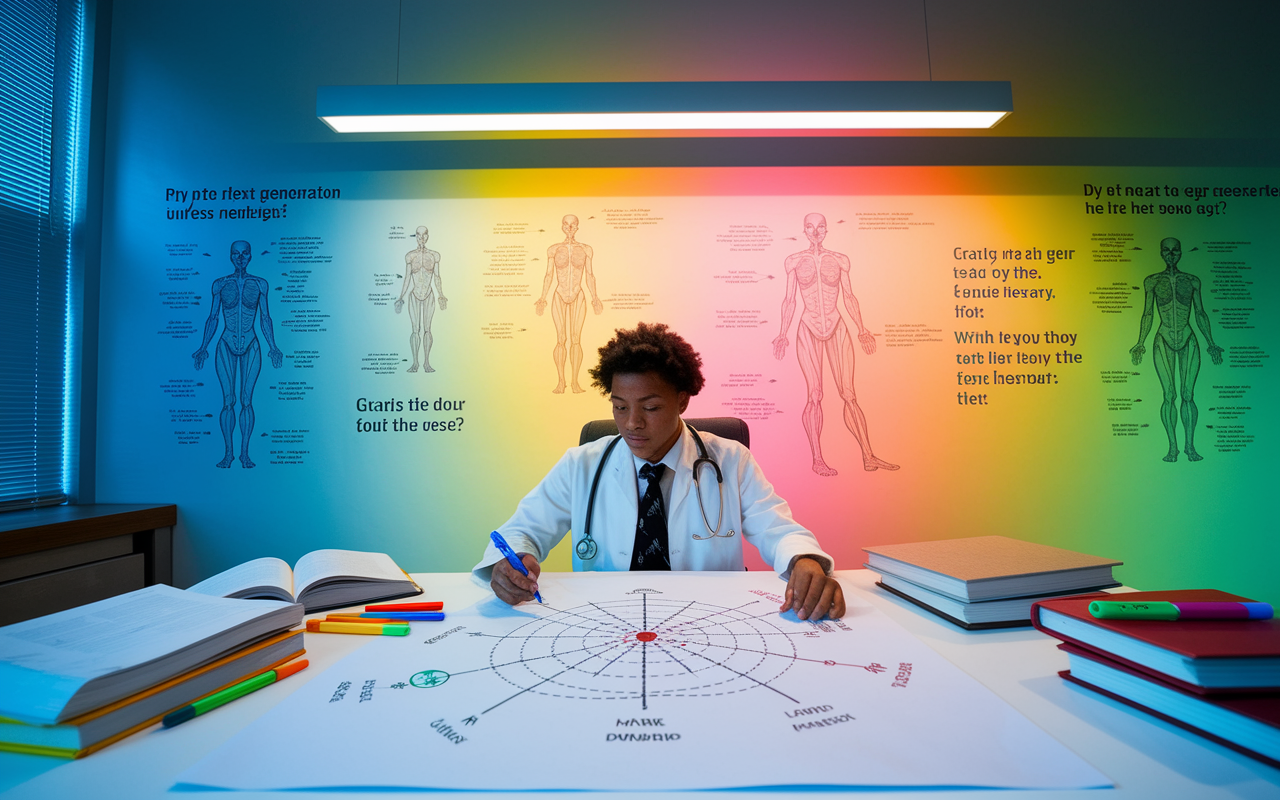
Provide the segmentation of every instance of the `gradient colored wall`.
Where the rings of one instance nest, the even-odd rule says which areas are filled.
[[[178,503],[180,584],[262,554],[291,559],[320,546],[386,550],[409,570],[462,570],[476,561],[486,535],[608,404],[597,392],[554,394],[556,324],[534,307],[565,214],[578,216],[577,240],[590,246],[602,314],[587,308],[581,334],[587,363],[615,329],[643,320],[668,322],[702,350],[708,383],[689,416],[744,416],[752,427],[752,449],[779,491],[845,568],[859,566],[863,545],[999,533],[1123,559],[1120,578],[1140,588],[1204,585],[1275,600],[1276,512],[1266,498],[1275,482],[1274,304],[1280,292],[1270,266],[1279,196],[1214,196],[1214,191],[1280,186],[1280,170],[1221,166],[690,166],[522,168],[519,150],[483,150],[476,162],[516,156],[504,169],[398,169],[434,142],[331,141],[307,107],[315,84],[387,81],[376,55],[395,45],[395,4],[373,4],[359,21],[341,4],[291,15],[288,9],[196,9],[118,1],[116,10],[102,279],[97,501]],[[803,220],[815,212],[827,220],[825,248],[848,257],[848,283],[876,346],[871,354],[854,337],[853,385],[875,455],[902,468],[866,471],[834,374],[823,366],[821,450],[836,475],[817,475],[802,417],[810,391],[796,353],[798,308],[782,358],[775,358],[791,256],[808,248]],[[253,319],[262,364],[253,391],[252,469],[214,466],[224,455],[216,356],[194,368],[216,280],[233,272],[228,252],[237,239],[253,244],[248,273],[262,277],[282,367],[272,367],[260,317]],[[1194,384],[1196,461],[1164,462],[1168,447],[1160,410],[1164,383],[1185,394],[1193,382],[1156,374],[1153,325],[1141,364],[1133,364],[1148,277],[1166,269],[1159,244],[1169,236],[1181,243],[1178,311],[1189,308],[1201,364]],[[410,313],[393,310],[419,225],[428,227],[448,305],[433,314],[432,373],[409,373]],[[408,5],[414,29],[467,29],[429,4]],[[455,422],[452,432],[359,430],[382,421]],[[813,63],[786,74],[645,75],[648,79],[812,77]],[[1048,385],[995,385],[995,374],[1048,375]],[[317,188],[316,197],[260,199],[263,189]],[[501,65],[438,79],[503,80]],[[1187,286],[1197,278],[1210,331],[1200,326]],[[858,29],[905,24],[883,7]],[[362,401],[399,401],[402,411],[370,410]],[[615,64],[610,73],[576,79],[636,77]],[[1212,363],[1208,336],[1223,349],[1223,364]],[[567,569],[567,553],[556,552],[550,565]],[[242,453],[238,418],[232,448]]]

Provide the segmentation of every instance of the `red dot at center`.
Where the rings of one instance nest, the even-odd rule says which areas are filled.
[[[644,631],[636,634],[636,639],[643,642],[649,642],[653,641],[657,638],[656,633],[648,631]]]

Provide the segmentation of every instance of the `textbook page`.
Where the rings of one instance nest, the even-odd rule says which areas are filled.
[[[219,597],[227,597],[258,587],[276,587],[284,591],[290,600],[294,599],[293,588],[294,575],[287,563],[280,559],[272,557],[266,557],[251,560],[213,576],[190,587],[187,591]]]
[[[34,724],[52,724],[126,696],[218,656],[222,650],[301,622],[302,606],[270,600],[236,600],[196,594],[165,585],[155,585],[101,601],[0,628],[0,715]],[[198,645],[224,635],[224,643],[213,652]],[[165,659],[156,669],[135,669]]]
[[[178,778],[180,788],[258,790],[371,788],[477,790],[696,790],[759,787],[858,787],[1075,789],[1111,786],[1111,781],[980,684],[852,592],[846,594],[849,610],[841,621],[806,622],[778,611],[784,586],[772,573],[628,573],[543,573],[539,586],[546,602],[509,607],[494,597],[449,614],[447,623],[414,626],[408,637],[377,637],[300,688]],[[342,758],[317,758],[315,754],[338,751]]]
[[[346,576],[363,579],[407,582],[409,578],[386,553],[328,549],[312,551],[301,557],[294,569],[296,595],[300,595],[317,582],[330,578]]]

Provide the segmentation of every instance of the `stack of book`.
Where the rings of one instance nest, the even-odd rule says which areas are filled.
[[[1066,598],[1035,604],[1032,621],[1036,628],[1064,642],[1058,647],[1068,654],[1070,669],[1059,673],[1065,679],[1198,734],[1271,765],[1280,768],[1280,620],[1176,620],[1095,619],[1089,611],[1090,598]],[[1121,593],[1110,597],[1127,602],[1250,602],[1245,598],[1214,590]]]
[[[0,629],[0,750],[78,758],[155,724],[168,713],[249,678],[265,673],[305,653],[300,625],[305,612],[420,594],[423,590],[385,553],[326,549],[305,554],[293,568],[278,558],[259,558],[232,568],[184,590],[158,585]]]
[[[78,758],[158,722],[166,714],[231,685],[279,666],[304,653],[302,630],[290,630],[302,623],[303,607],[294,603],[209,597],[160,584],[65,611],[0,628],[0,750],[72,758]]]
[[[977,629],[1030,626],[1032,604],[1040,600],[1090,592],[1121,585],[1113,578],[1112,568],[1124,563],[1059,548],[998,536],[968,538],[867,547],[868,560],[864,565],[882,576],[877,585],[963,628]]]

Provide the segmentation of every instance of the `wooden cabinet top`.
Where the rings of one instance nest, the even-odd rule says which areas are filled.
[[[8,557],[175,525],[177,516],[176,504],[90,504],[86,505],[66,505],[14,511],[0,514],[0,558]]]

